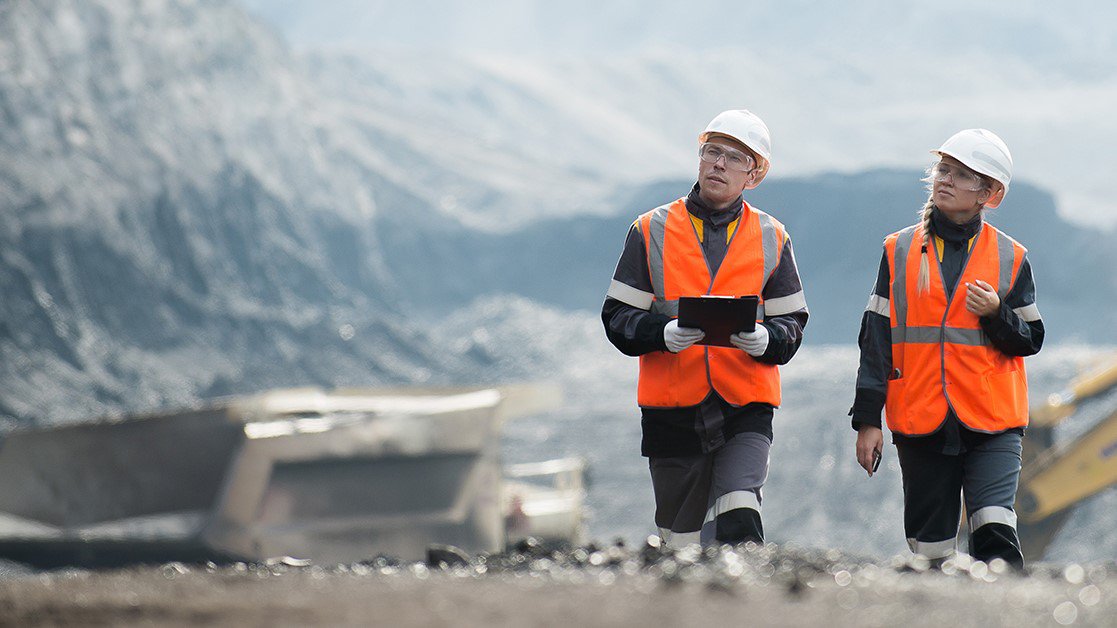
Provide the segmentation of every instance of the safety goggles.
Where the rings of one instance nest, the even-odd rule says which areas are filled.
[[[934,181],[942,183],[946,181],[949,176],[952,180],[954,186],[960,189],[975,192],[984,189],[987,185],[981,176],[967,168],[955,166],[944,162],[938,162],[931,168],[931,176]]]
[[[726,168],[732,170],[743,172],[747,172],[753,169],[756,165],[753,157],[747,153],[715,143],[708,142],[701,145],[699,149],[699,155],[702,161],[709,163],[715,163],[720,159],[724,158]]]

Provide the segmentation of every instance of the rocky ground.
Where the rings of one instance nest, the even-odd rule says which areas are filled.
[[[863,560],[836,552],[771,545],[668,551],[648,544],[638,548],[588,546],[559,552],[528,544],[501,555],[466,557],[449,552],[432,553],[426,562],[403,563],[387,558],[324,567],[286,558],[259,564],[203,565],[168,564],[107,571],[68,570],[40,573],[11,573],[0,581],[0,626],[282,625],[505,626],[656,626],[733,624],[774,626],[1035,625],[1113,626],[1117,619],[1117,564],[1032,566],[1026,574],[1011,573],[1003,564],[987,564],[960,557],[937,568],[901,557],[884,563]]]

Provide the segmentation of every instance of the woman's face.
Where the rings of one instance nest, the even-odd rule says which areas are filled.
[[[968,168],[955,158],[943,155],[938,165],[933,166],[931,174],[933,202],[951,220],[960,224],[967,222],[979,213],[994,191],[993,185],[997,185]]]

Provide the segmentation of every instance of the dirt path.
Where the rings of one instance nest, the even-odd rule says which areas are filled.
[[[187,566],[175,564],[102,572],[73,571],[11,577],[0,582],[0,626],[77,626],[224,625],[271,626],[631,626],[736,625],[793,626],[1056,625],[1117,626],[1117,567],[1039,566],[1029,577],[997,572],[982,564],[950,566],[945,571],[917,572],[907,567],[823,560],[791,554],[737,551],[701,558],[672,556],[642,563],[636,555],[588,557],[581,563],[537,557],[520,562],[522,568],[474,563],[446,569],[430,569],[422,564],[396,566],[367,564],[297,567],[282,565]]]

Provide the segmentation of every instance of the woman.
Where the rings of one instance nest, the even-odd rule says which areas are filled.
[[[883,406],[903,476],[905,533],[912,551],[932,559],[943,559],[955,553],[962,494],[969,519],[971,556],[987,562],[999,558],[1021,570],[1024,564],[1013,509],[1020,470],[1021,441],[1028,418],[1027,385],[1022,356],[1038,353],[1045,335],[1025,248],[984,221],[984,209],[998,207],[1008,189],[1013,164],[1006,144],[991,131],[970,128],[954,135],[935,151],[940,160],[928,171],[929,197],[916,224],[888,236],[875,287],[864,314],[859,339],[861,354],[852,418],[858,463],[872,476],[879,463],[883,441],[880,414]]]

